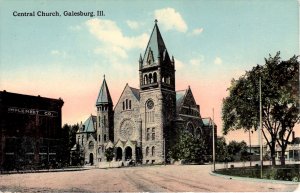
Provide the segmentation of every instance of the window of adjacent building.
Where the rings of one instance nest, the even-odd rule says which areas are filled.
[[[146,156],[149,156],[149,147],[146,147]]]
[[[94,149],[94,143],[95,142],[91,141],[89,143],[89,149]]]
[[[104,136],[104,142],[106,142],[107,138],[105,133]]]
[[[155,128],[152,128],[152,140],[155,140]]]

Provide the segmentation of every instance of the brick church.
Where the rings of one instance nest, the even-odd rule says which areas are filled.
[[[96,101],[97,114],[89,117],[80,127],[76,135],[77,144],[78,148],[83,152],[85,164],[96,164],[107,160],[104,152],[109,148],[113,148],[115,161],[122,161],[133,160],[145,164],[158,164],[170,160],[166,155],[168,155],[168,151],[174,140],[176,130],[187,130],[195,135],[203,135],[207,140],[208,146],[211,147],[212,129],[211,118],[202,118],[200,112],[200,107],[196,102],[190,87],[184,90],[175,91],[175,65],[174,56],[170,57],[160,32],[156,20],[154,27],[145,51],[144,56],[140,55],[139,62],[139,88],[132,88],[127,83],[117,103],[114,107],[110,94],[108,85],[105,76]]]

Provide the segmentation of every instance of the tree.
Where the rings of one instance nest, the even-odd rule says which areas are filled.
[[[228,155],[226,141],[224,137],[218,137],[216,143],[216,161],[220,162],[224,162],[228,161]]]
[[[180,133],[179,131],[179,136],[178,140],[172,148],[171,153],[171,157],[176,160],[184,160],[191,163],[202,163],[206,158],[207,151],[206,147],[205,142],[200,136],[195,136],[190,133],[191,132],[185,131],[181,131]]]
[[[114,149],[110,147],[109,148],[105,150],[105,154],[107,161],[112,161],[114,157]]]
[[[261,77],[263,116],[263,135],[271,151],[272,163],[275,166],[275,146],[277,141],[282,149],[282,153],[283,155],[286,148],[287,142],[295,124],[299,121],[299,113],[297,109],[299,106],[299,62],[297,61],[298,57],[294,56],[286,61],[281,61],[280,52],[278,52],[275,57],[268,56],[270,57],[265,60],[265,65],[262,66],[258,65],[251,70],[247,72],[237,80],[233,79],[229,88],[229,96],[223,99],[222,118],[224,123],[223,128],[223,133],[226,134],[232,130],[241,129],[248,130],[254,127],[255,131],[258,129],[259,121],[259,80]],[[284,164],[284,155],[282,158],[282,164]]]
[[[60,157],[61,164],[66,165],[68,165],[70,162],[70,153],[71,149],[76,143],[76,132],[78,131],[79,127],[79,125],[78,124],[72,125],[64,124],[62,128],[61,135],[61,142],[59,158]],[[79,157],[78,158],[79,160]]]
[[[227,147],[228,155],[231,161],[235,161],[235,160],[239,159],[243,161],[247,159],[247,145],[245,141],[239,142],[232,140],[234,141],[230,141]]]

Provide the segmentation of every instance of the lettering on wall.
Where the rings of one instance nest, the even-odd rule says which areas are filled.
[[[56,117],[58,116],[58,112],[54,111],[43,110],[35,109],[31,109],[15,107],[8,107],[8,113],[16,113],[21,114],[36,115],[41,116]]]

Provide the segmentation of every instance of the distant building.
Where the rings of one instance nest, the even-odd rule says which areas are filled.
[[[97,114],[89,117],[79,129],[76,136],[77,144],[74,148],[79,145],[85,159],[85,163],[94,164],[99,162],[106,161],[105,152],[108,148],[113,148],[115,153],[114,160],[121,161],[132,160],[146,164],[149,163],[162,163],[168,160],[168,152],[176,137],[176,131],[181,130],[186,130],[195,135],[200,135],[206,138],[212,137],[212,125],[210,119],[202,119],[200,112],[200,107],[195,100],[192,91],[190,87],[184,90],[175,91],[175,62],[174,57],[170,57],[158,27],[156,22],[144,54],[139,57],[139,89],[130,87],[127,83],[114,109],[113,104],[105,78],[104,78],[96,103]],[[207,142],[207,146],[211,149],[211,142]]]
[[[295,137],[295,133],[293,130],[292,134],[292,138],[290,142],[288,142],[285,152],[285,159],[287,160],[296,161],[300,161],[300,137]],[[280,160],[281,156],[281,148],[277,143],[275,148],[276,154],[276,160]]]
[[[0,165],[1,169],[23,169],[27,167],[42,167],[58,161],[59,155],[59,148],[62,116],[61,118],[61,109],[64,102],[60,99],[53,99],[37,96],[32,96],[2,91],[0,93],[0,135],[1,139],[0,146]]]

